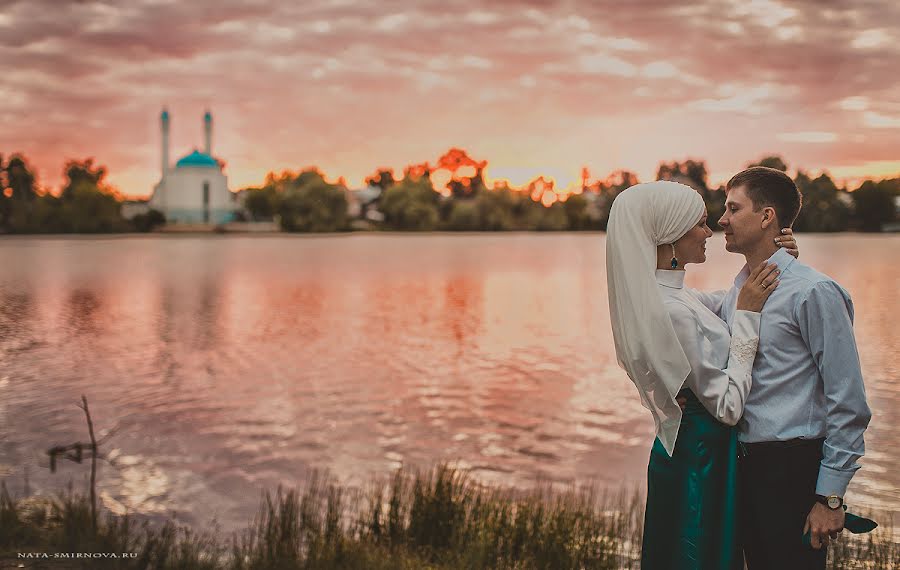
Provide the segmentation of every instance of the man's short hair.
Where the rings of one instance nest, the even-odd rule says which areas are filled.
[[[793,180],[785,173],[776,169],[760,166],[755,166],[746,169],[733,176],[726,185],[726,191],[743,186],[756,211],[764,207],[773,207],[781,227],[789,227],[794,223],[802,205],[802,195]]]

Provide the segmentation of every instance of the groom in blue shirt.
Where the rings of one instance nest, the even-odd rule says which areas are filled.
[[[731,324],[739,291],[750,271],[766,259],[780,268],[780,284],[767,301],[761,314],[760,342],[752,374],[752,386],[739,427],[741,454],[739,467],[740,521],[742,539],[749,570],[825,569],[827,545],[844,528],[843,496],[864,452],[864,432],[870,419],[853,329],[853,306],[849,295],[837,282],[796,260],[777,244],[780,228],[792,225],[801,207],[801,195],[793,181],[783,171],[754,166],[735,175],[727,184],[726,211],[718,222],[724,230],[727,251],[744,254],[747,263],[724,298],[719,315]],[[813,549],[802,544],[801,536],[809,530]]]

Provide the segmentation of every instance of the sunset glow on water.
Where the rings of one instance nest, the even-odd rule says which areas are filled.
[[[225,528],[241,528],[256,511],[262,490],[300,485],[313,468],[326,470],[343,482],[360,486],[399,467],[429,467],[443,460],[468,469],[479,482],[528,488],[543,480],[558,484],[642,485],[654,426],[625,373],[616,365],[607,308],[603,234],[510,234],[221,237],[3,238],[0,245],[0,347],[0,478],[15,496],[22,495],[27,477],[32,493],[53,494],[70,482],[83,489],[90,467],[67,462],[51,475],[45,450],[87,438],[79,398],[87,395],[99,431],[121,426],[106,445],[115,465],[100,463],[99,487],[104,504],[113,510],[162,515],[174,510],[182,521],[204,524],[215,516]],[[896,425],[900,392],[895,265],[882,263],[898,245],[896,237],[849,234],[800,236],[803,261],[836,278],[854,297],[855,328],[873,420],[866,434],[866,455],[850,489],[849,504],[900,511]],[[708,289],[727,287],[741,265],[740,257],[726,253],[720,234],[708,243],[709,262],[688,272],[688,285]]]

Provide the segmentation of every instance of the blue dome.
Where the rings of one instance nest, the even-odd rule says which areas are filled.
[[[196,167],[219,168],[218,162],[211,156],[195,150],[192,153],[185,156],[176,162],[176,168],[187,167]]]

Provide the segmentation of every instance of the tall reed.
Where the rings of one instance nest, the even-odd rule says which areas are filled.
[[[256,518],[244,529],[223,540],[214,532],[196,531],[167,521],[161,524],[136,523],[134,517],[105,514],[93,528],[90,498],[67,491],[54,500],[25,499],[13,502],[5,487],[0,486],[0,563],[16,561],[19,552],[133,552],[136,558],[103,560],[103,568],[208,569],[436,569],[638,569],[644,499],[637,490],[599,491],[595,488],[556,490],[545,484],[529,492],[481,486],[462,471],[442,465],[425,472],[398,471],[391,478],[372,480],[364,491],[350,489],[321,474],[313,474],[301,491],[280,489],[264,494]],[[867,536],[842,538],[830,550],[829,569],[865,568],[884,569],[900,567],[900,551],[892,528],[888,525]],[[99,566],[94,559],[80,567]]]

